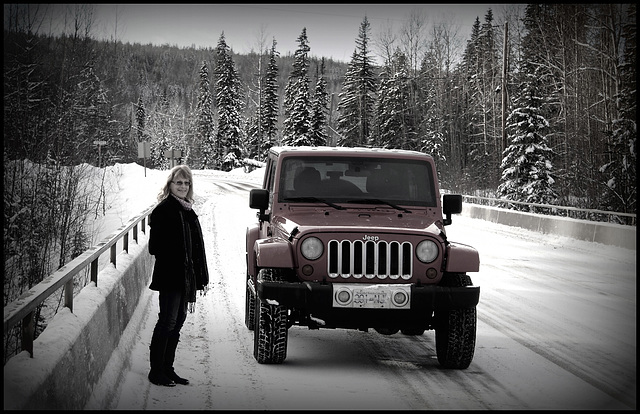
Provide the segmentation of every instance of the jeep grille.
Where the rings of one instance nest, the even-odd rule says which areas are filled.
[[[405,280],[410,279],[412,275],[413,247],[410,242],[384,241],[369,241],[331,240],[328,244],[328,273],[331,278],[341,277],[345,279],[351,277],[358,279],[364,277],[368,279],[378,278],[383,279],[387,278],[394,279],[401,278]]]

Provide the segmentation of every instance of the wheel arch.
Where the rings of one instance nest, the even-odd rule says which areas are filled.
[[[480,263],[479,254],[475,248],[461,243],[449,243],[447,247],[447,259],[445,271],[458,273],[459,272],[478,272]]]
[[[291,244],[282,239],[274,238],[256,240],[254,244],[255,261],[257,268],[264,268],[268,267],[273,268],[294,268],[294,262]]]

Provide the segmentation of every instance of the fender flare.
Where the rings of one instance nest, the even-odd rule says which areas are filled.
[[[286,240],[279,238],[268,238],[266,239],[256,240],[254,247],[256,262],[257,266],[261,268],[267,267],[280,268],[294,268],[294,263],[291,244]]]
[[[256,241],[259,237],[259,226],[260,225],[256,224],[250,227],[247,227],[246,232],[246,254],[247,275],[256,275],[256,268],[255,263],[256,263],[254,246]]]
[[[447,258],[445,271],[450,272],[478,272],[480,263],[479,254],[477,250],[471,246],[459,243],[452,243],[447,244]]]

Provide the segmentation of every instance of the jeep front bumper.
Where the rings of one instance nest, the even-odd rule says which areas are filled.
[[[335,308],[334,284],[321,284],[317,282],[306,282],[298,283],[257,281],[257,296],[262,300],[281,305],[290,308],[304,309],[310,311]],[[403,285],[410,288],[410,306],[404,310],[421,311],[446,310],[475,307],[479,301],[480,286],[454,287],[445,287],[433,285],[419,286],[413,285]],[[335,284],[337,286],[344,286],[347,284]],[[358,283],[349,285],[357,287]]]
[[[300,314],[308,314],[310,322],[299,321],[299,324],[327,328],[354,328],[358,329],[391,327],[401,329],[433,329],[434,312],[466,308],[473,308],[479,303],[480,286],[452,287],[445,287],[432,285],[422,286],[407,284],[405,291],[410,291],[410,301],[408,306],[368,307],[342,306],[336,302],[340,287],[347,284],[325,284],[314,282],[291,283],[287,282],[258,281],[255,292],[260,299],[274,305],[281,305]],[[360,284],[349,284],[355,287]],[[254,290],[251,282],[249,287]],[[395,285],[384,285],[391,287]]]

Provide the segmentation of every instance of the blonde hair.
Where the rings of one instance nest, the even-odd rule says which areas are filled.
[[[189,181],[190,183],[189,189],[187,194],[185,200],[189,202],[193,202],[193,175],[190,169],[187,165],[178,165],[171,169],[166,182],[161,191],[157,197],[159,202],[167,198],[171,194],[170,187],[171,183],[177,178],[182,178]]]

